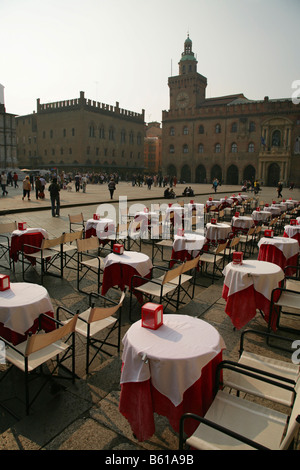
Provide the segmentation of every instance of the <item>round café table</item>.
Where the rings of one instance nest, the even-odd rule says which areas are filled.
[[[97,220],[91,218],[86,221],[85,232],[85,238],[89,238],[96,235],[99,239],[102,245],[104,245],[110,241],[114,240],[116,238],[115,229],[115,223],[112,219],[108,218],[104,218]]]
[[[220,243],[224,243],[228,237],[229,234],[232,230],[230,225],[225,223],[221,223],[219,222],[215,224],[209,223],[206,224],[205,232],[206,238],[209,243],[213,243],[217,244]]]
[[[24,230],[14,230],[11,235],[11,239],[10,256],[13,261],[16,262],[18,261],[20,252],[23,250],[23,245],[31,245],[24,247],[24,254],[27,254],[26,258],[32,262],[32,264],[35,264],[35,259],[28,256],[31,253],[38,251],[36,248],[32,248],[29,246],[36,247],[40,247],[43,239],[49,239],[47,231],[42,228],[28,228]]]
[[[249,229],[253,227],[255,225],[254,222],[253,218],[248,216],[237,216],[239,217],[234,216],[233,218],[232,216],[232,231],[234,234],[240,232],[244,234],[248,233]]]
[[[42,286],[37,284],[21,282],[10,283],[10,288],[4,291],[0,291],[0,335],[10,342],[15,345],[25,341],[29,333],[37,331],[38,325],[38,318],[41,312],[53,317],[54,309],[47,290]],[[55,328],[52,321],[45,318],[42,321],[42,326],[45,331],[50,331]]]
[[[294,239],[298,241],[299,247],[300,245],[300,225],[286,225],[284,228],[284,232],[283,237],[288,238]],[[300,223],[299,221],[298,223]]]
[[[266,237],[262,237],[258,243],[259,251],[258,260],[271,262],[277,264],[284,272],[285,266],[297,266],[298,257],[299,253],[299,246],[298,241],[291,238],[281,237],[276,236],[271,238]],[[290,267],[285,274],[289,276],[296,272]]]
[[[122,357],[121,390],[119,409],[129,422],[133,432],[139,441],[148,440],[155,431],[154,412],[167,417],[174,430],[179,432],[179,423],[182,413],[192,412],[203,416],[213,400],[215,372],[217,366],[222,359],[222,352],[226,346],[218,331],[210,324],[197,318],[185,315],[168,314],[163,316],[163,325],[156,330],[151,330],[141,326],[141,320],[133,324],[126,333],[123,339],[124,348]],[[198,425],[190,422],[186,432],[190,435]]]
[[[252,217],[254,221],[254,224],[257,225],[261,223],[270,221],[272,217],[272,213],[270,211],[264,210],[259,211],[255,210],[252,213]]]
[[[256,260],[247,260],[240,264],[228,263],[222,272],[225,277],[223,286],[222,297],[226,300],[225,313],[229,316],[234,327],[240,329],[249,323],[256,315],[257,309],[263,312],[265,321],[268,323],[272,291],[279,286],[284,279],[284,272],[280,267],[273,263]],[[271,326],[275,330],[276,320],[275,315],[273,315],[274,321]]]
[[[153,265],[151,260],[148,255],[140,252],[130,251],[125,250],[122,255],[111,253],[104,258],[104,266],[102,284],[101,292],[103,296],[111,287],[118,286],[123,292],[126,286],[130,288],[132,277],[136,275],[143,277],[150,277],[151,275]],[[142,302],[143,295],[135,291],[135,294],[139,301]],[[142,281],[137,279],[134,287],[141,285]]]
[[[204,236],[193,233],[185,233],[183,236],[175,235],[173,244],[170,265],[171,268],[175,264],[175,260],[186,261],[197,257],[202,249],[206,239]]]

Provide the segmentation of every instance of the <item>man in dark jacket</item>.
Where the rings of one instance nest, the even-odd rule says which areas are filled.
[[[108,184],[108,187],[110,194],[111,199],[113,199],[113,195],[116,188],[115,182],[113,178],[111,178]]]
[[[53,180],[48,189],[50,193],[51,204],[52,210],[52,217],[55,217],[55,215],[59,216],[60,214],[60,186],[57,182],[57,178],[53,178]]]

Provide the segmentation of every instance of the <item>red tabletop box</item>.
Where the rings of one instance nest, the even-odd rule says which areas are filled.
[[[240,213],[241,212],[235,212],[235,217],[239,217]]]
[[[124,245],[122,244],[114,244],[113,247],[113,252],[116,254],[120,254],[120,255],[124,253]]]
[[[8,289],[10,289],[10,277],[8,275],[0,274],[0,291],[4,291]]]
[[[290,225],[297,225],[297,219],[291,219],[290,221]]]
[[[143,327],[155,330],[159,328],[163,323],[163,305],[149,302],[142,306],[142,327]]]
[[[18,230],[26,230],[27,228],[27,223],[25,222],[19,222],[18,225]]]
[[[233,264],[242,264],[243,260],[243,252],[233,252],[232,256],[232,260]]]
[[[267,229],[264,231],[264,237],[271,238],[273,238],[274,232],[273,230]]]
[[[211,218],[211,224],[216,224],[217,220],[216,218]]]
[[[100,215],[96,213],[94,213],[93,216],[93,220],[100,220]]]

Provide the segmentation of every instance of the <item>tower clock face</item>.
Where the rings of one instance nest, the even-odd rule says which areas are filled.
[[[181,92],[177,95],[176,102],[177,107],[181,108],[185,108],[188,105],[189,101],[189,97],[187,93],[185,92]]]

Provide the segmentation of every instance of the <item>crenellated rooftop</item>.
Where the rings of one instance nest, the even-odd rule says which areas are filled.
[[[94,112],[109,113],[113,113],[121,117],[137,119],[144,122],[144,117],[145,111],[142,109],[142,113],[138,113],[124,109],[119,107],[119,103],[117,101],[115,106],[103,103],[93,100],[84,98],[84,92],[80,91],[80,97],[78,98],[47,103],[40,103],[39,97],[37,100],[37,113],[42,113],[73,110],[83,108],[88,109]]]

